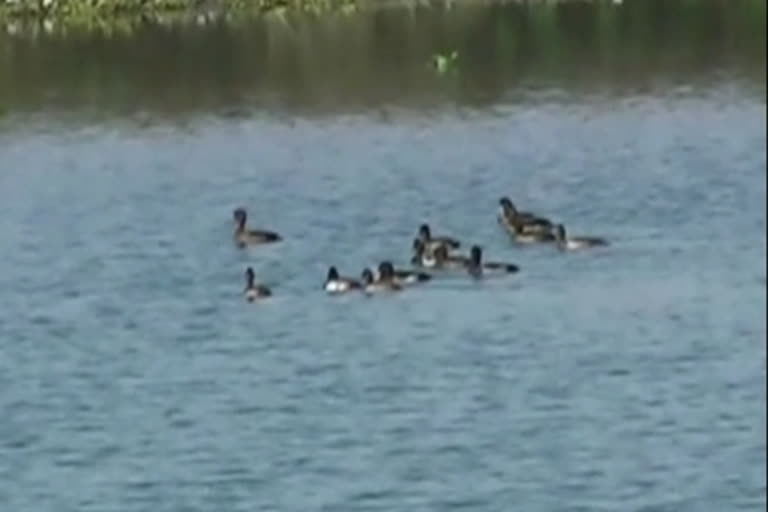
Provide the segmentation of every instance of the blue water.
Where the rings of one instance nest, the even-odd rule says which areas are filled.
[[[766,506],[766,212],[765,97],[728,87],[598,97],[563,94],[480,109],[403,110],[301,117],[260,114],[236,119],[203,114],[151,119],[8,115],[0,130],[0,502],[7,511],[454,511],[758,511]],[[386,258],[406,266],[417,226],[427,220],[436,232],[483,245],[486,258],[518,263],[519,275],[479,283],[455,274],[389,297],[328,297],[320,290],[329,264],[352,276]],[[497,199],[507,194],[521,207],[565,222],[571,233],[610,238],[610,248],[566,255],[547,247],[516,247],[496,225]],[[231,243],[231,209],[243,205],[250,211],[249,224],[281,232],[284,243],[240,250]],[[243,271],[249,264],[276,295],[257,305],[242,301]]]

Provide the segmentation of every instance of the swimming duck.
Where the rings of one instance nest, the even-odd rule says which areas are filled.
[[[245,208],[238,208],[233,211],[233,216],[236,226],[234,234],[234,239],[241,247],[250,244],[257,244],[277,242],[281,240],[280,235],[272,231],[258,230],[251,230],[246,228],[247,214]]]
[[[541,243],[554,242],[556,239],[555,235],[550,231],[538,230],[526,231],[524,227],[519,225],[517,226],[513,226],[510,233],[516,242],[523,244]]]
[[[609,245],[608,241],[602,238],[596,237],[568,237],[565,228],[563,224],[558,224],[555,230],[555,234],[557,246],[560,250],[576,250],[599,246],[605,246]]]
[[[356,290],[361,290],[362,286],[360,282],[353,279],[341,277],[340,276],[336,267],[331,266],[328,271],[326,282],[324,284],[324,290],[331,294],[338,294]]]
[[[380,280],[382,276],[389,275],[393,276],[394,282],[401,285],[405,285],[414,284],[427,281],[431,279],[432,275],[422,272],[399,269],[395,269],[391,262],[387,261],[382,261],[378,267],[379,279]]]
[[[246,286],[244,292],[245,299],[249,302],[253,302],[258,298],[263,298],[271,296],[272,292],[267,286],[263,285],[255,284],[255,275],[252,268],[248,267],[245,272],[246,280]]]
[[[413,242],[413,248],[414,254],[411,260],[411,264],[429,268],[434,268],[437,264],[437,260],[435,259],[433,250],[428,250],[425,244],[417,237]]]
[[[433,251],[434,261],[434,267],[444,269],[462,269],[467,268],[471,263],[471,259],[464,256],[449,254],[447,248],[444,246],[439,246]]]
[[[551,232],[553,225],[549,219],[538,216],[530,212],[519,212],[508,197],[502,197],[499,201],[501,208],[498,218],[500,223],[506,227],[511,232],[519,233],[534,232],[542,232],[547,233]]]
[[[489,273],[501,273],[506,274],[511,273],[515,273],[519,271],[519,267],[515,264],[496,262],[482,262],[482,250],[479,246],[475,245],[470,248],[470,260],[467,266],[468,272],[474,277],[479,278]]]
[[[418,237],[426,247],[427,249],[432,250],[438,246],[445,246],[449,249],[455,249],[460,247],[460,242],[454,238],[448,237],[433,237],[431,234],[431,230],[428,224],[424,223],[419,228],[418,233]]]
[[[363,283],[363,288],[366,293],[373,293],[385,291],[398,291],[402,289],[401,285],[395,282],[393,275],[389,273],[389,269],[385,268],[383,273],[379,277],[378,279],[374,279],[374,273],[368,268],[363,270],[361,275]]]

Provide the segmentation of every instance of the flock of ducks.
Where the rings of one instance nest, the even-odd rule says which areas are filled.
[[[386,260],[379,263],[375,270],[364,268],[359,279],[340,275],[335,265],[329,268],[323,288],[328,294],[339,294],[351,292],[375,293],[399,291],[408,286],[429,281],[433,276],[424,270],[459,270],[476,279],[488,276],[500,276],[520,272],[516,264],[484,260],[480,245],[471,245],[468,256],[455,253],[463,246],[460,240],[447,236],[433,236],[429,224],[422,224],[413,242],[411,263],[416,269],[396,269],[391,261]],[[497,221],[518,244],[552,243],[560,251],[571,251],[609,245],[607,240],[597,237],[568,237],[564,226],[530,212],[519,211],[507,196],[499,200],[500,210]],[[235,224],[234,239],[238,247],[278,242],[283,239],[277,232],[263,230],[254,230],[247,227],[247,211],[240,206],[232,212]],[[245,299],[249,302],[272,296],[272,289],[262,284],[257,284],[252,266],[246,268]]]

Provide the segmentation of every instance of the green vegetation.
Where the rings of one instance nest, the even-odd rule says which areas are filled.
[[[268,13],[282,18],[288,13],[328,14],[337,13],[348,15],[369,8],[375,8],[383,2],[388,6],[397,6],[416,11],[432,8],[445,11],[452,11],[452,6],[487,7],[486,0],[360,0],[0,0],[0,24],[10,24],[14,27],[30,27],[39,24],[56,27],[120,32],[142,24],[174,21],[203,23],[212,19],[246,17]],[[742,21],[753,29],[765,31],[765,0],[741,0],[730,2],[711,0],[623,0],[619,7],[611,0],[592,0],[587,9],[601,13],[597,28],[604,33],[614,30],[625,21],[616,19],[616,13],[633,11],[632,23],[638,23],[637,30],[650,30],[659,12],[679,14],[683,13],[689,20],[683,20],[687,28],[700,17],[695,11],[711,11],[713,3],[719,3],[726,16],[743,16]],[[568,0],[540,0],[523,7],[531,21],[543,35],[562,24],[560,18],[568,11],[580,10],[579,2]],[[508,35],[501,31],[499,37]]]
[[[0,0],[0,19],[21,21],[46,20],[60,25],[81,26],[104,26],[113,23],[125,26],[138,21],[156,20],[171,17],[183,19],[193,16],[228,15],[246,16],[287,9],[300,12],[318,13],[349,9],[355,5],[356,0],[212,0],[208,1],[196,0]]]
[[[139,18],[124,13],[108,18],[79,18],[78,23],[17,18],[0,23],[0,103],[10,112],[54,105],[174,111],[236,105],[308,105],[330,109],[336,105],[427,104],[447,98],[460,101],[492,103],[504,94],[562,88],[572,91],[642,91],[652,87],[673,87],[719,76],[733,77],[764,93],[766,61],[765,0],[673,0],[625,0],[620,5],[612,2],[508,3],[403,4],[380,8],[344,7],[321,14],[280,7],[256,16],[237,16],[205,11]]]
[[[91,17],[126,14],[149,16],[183,11],[214,10],[221,12],[262,12],[284,7],[300,10],[334,9],[353,2],[355,0],[214,0],[207,2],[196,0],[0,0],[0,13],[6,16],[48,16],[64,18]]]

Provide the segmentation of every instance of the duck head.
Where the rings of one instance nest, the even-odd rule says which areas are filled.
[[[241,207],[237,207],[233,212],[233,219],[236,225],[241,228],[245,225],[247,218],[247,213],[245,209]]]
[[[387,261],[384,261],[380,263],[378,270],[379,270],[379,275],[381,280],[385,280],[390,279],[394,277],[394,268],[391,262]]]
[[[431,232],[430,228],[428,224],[424,223],[419,228],[418,234],[420,240],[425,242],[430,240],[431,238]]]
[[[503,212],[508,213],[515,215],[517,211],[514,205],[509,198],[505,196],[500,199],[499,203]]]
[[[566,238],[566,232],[565,228],[563,224],[558,224],[555,229],[555,237],[557,241],[564,241]]]
[[[482,250],[479,246],[475,245],[470,248],[470,260],[473,265],[478,266],[481,264],[482,258]]]
[[[364,284],[369,285],[367,284],[372,284],[374,280],[373,276],[373,272],[368,268],[366,268],[362,271],[361,276],[361,278]]]

